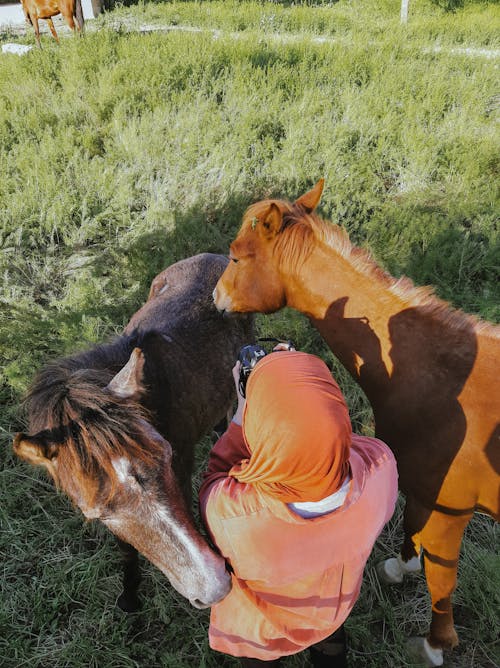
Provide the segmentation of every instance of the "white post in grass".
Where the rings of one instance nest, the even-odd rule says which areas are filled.
[[[402,0],[401,7],[401,23],[407,23],[408,18],[408,14],[409,0]]]

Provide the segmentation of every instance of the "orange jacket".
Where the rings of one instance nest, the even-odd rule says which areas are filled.
[[[349,434],[348,460],[344,460],[345,444],[336,449],[334,442],[320,457],[318,467],[312,450],[304,461],[292,456],[292,470],[287,470],[287,481],[292,474],[294,484],[283,488],[278,465],[268,463],[280,449],[285,439],[273,410],[275,398],[281,412],[285,385],[279,382],[280,366],[287,367],[285,375],[291,387],[299,387],[309,411],[309,441],[322,448],[315,429],[317,404],[307,402],[308,391],[300,381],[294,382],[293,365],[301,367],[299,377],[312,364],[313,378],[309,384],[316,394],[318,384],[335,399],[340,392],[325,366],[323,371],[311,356],[291,358],[305,353],[277,353],[261,361],[251,374],[247,388],[247,403],[242,428],[233,422],[212,450],[206,475],[200,491],[202,517],[214,542],[233,569],[232,590],[224,600],[212,607],[209,633],[210,647],[227,654],[269,660],[298,652],[328,636],[346,620],[359,594],[364,567],[377,537],[393,512],[397,494],[397,475],[394,457],[388,447],[377,439]],[[287,503],[311,500],[310,479],[330,477],[340,485],[334,470],[325,472],[325,457],[331,448],[338,469],[351,475],[349,491],[342,506],[326,515],[312,519],[304,519],[289,509]],[[250,426],[252,398],[260,409],[261,421],[277,425],[276,430],[264,429],[264,441],[255,443],[256,431]],[[293,439],[306,440],[301,430],[302,418],[289,414],[286,423],[294,422]],[[264,362],[274,368],[268,392],[260,391],[267,375]],[[309,462],[309,479],[303,479],[298,467],[305,466]],[[243,470],[253,482],[239,482],[238,476]],[[346,436],[346,428],[335,431],[342,442]],[[342,411],[334,407],[333,419],[342,418]],[[277,355],[282,355],[278,364],[270,361]],[[249,444],[249,433],[253,435],[255,448]],[[323,490],[323,497],[331,493],[331,486]],[[324,383],[328,373],[330,390]],[[325,422],[319,419],[320,427],[324,428]],[[251,465],[255,453],[257,464]]]

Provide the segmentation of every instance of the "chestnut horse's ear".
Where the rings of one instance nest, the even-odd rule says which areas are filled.
[[[273,202],[272,202],[267,212],[260,217],[262,224],[262,233],[266,239],[270,239],[276,235],[280,230],[282,226],[283,216],[278,206]]]
[[[135,347],[132,352],[128,362],[116,375],[110,382],[106,388],[111,393],[120,398],[133,398],[138,399],[144,392],[143,380],[144,374],[144,364],[145,360],[144,355],[140,348]]]
[[[52,461],[57,456],[58,450],[58,446],[51,442],[35,437],[34,438],[21,432],[16,434],[13,443],[13,447],[14,453],[22,459],[34,465],[43,465],[50,470]]]
[[[320,179],[312,189],[304,194],[295,201],[295,204],[301,206],[305,209],[307,213],[311,213],[315,209],[319,202],[321,197],[324,185],[324,179]]]

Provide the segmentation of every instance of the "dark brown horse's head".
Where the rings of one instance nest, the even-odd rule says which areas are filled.
[[[287,304],[287,296],[282,276],[283,263],[299,261],[304,252],[306,239],[311,232],[307,219],[319,202],[325,181],[320,180],[313,189],[301,196],[293,203],[282,200],[264,200],[251,205],[245,213],[240,231],[230,247],[230,262],[218,282],[214,291],[214,301],[218,310],[224,312],[259,312],[270,313],[278,310]],[[293,227],[293,239],[287,239],[286,251],[281,243]]]
[[[99,519],[117,536],[135,547],[164,573],[175,588],[196,607],[211,606],[226,595],[230,588],[230,577],[226,571],[224,560],[212,551],[195,528],[172,468],[172,447],[153,427],[139,400],[144,390],[142,380],[144,357],[140,349],[135,348],[126,366],[111,380],[108,371],[72,368],[70,363],[53,363],[39,374],[26,401],[30,422],[30,434],[18,433],[14,441],[14,450],[18,456],[33,464],[44,466],[56,482],[89,519]]]

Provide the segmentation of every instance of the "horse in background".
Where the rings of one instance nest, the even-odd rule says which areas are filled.
[[[23,11],[27,22],[34,27],[36,41],[39,48],[41,48],[39,21],[41,19],[46,20],[48,24],[53,37],[59,44],[59,39],[53,23],[52,17],[61,14],[72,31],[82,33],[84,29],[84,21],[81,0],[21,0]]]
[[[379,565],[379,573],[386,581],[401,582],[405,573],[421,570],[420,556],[423,552],[426,578],[432,602],[432,619],[428,638],[412,640],[428,666],[443,665],[443,648],[453,648],[459,641],[454,627],[451,597],[456,585],[459,552],[464,531],[476,509],[499,520],[500,427],[500,387],[498,371],[500,355],[500,328],[456,310],[433,294],[431,288],[418,288],[407,278],[396,279],[381,270],[365,251],[352,245],[344,229],[322,220],[314,212],[323,190],[323,180],[293,203],[282,200],[265,200],[249,206],[237,237],[230,246],[230,262],[214,290],[215,305],[222,312],[273,312],[287,305],[307,315],[343,365],[363,389],[372,406],[375,420],[375,435],[391,446],[398,463],[400,488],[405,495],[404,539],[400,555]]]
[[[191,478],[194,462],[194,444],[225,417],[235,398],[232,370],[240,347],[253,339],[253,318],[245,316],[229,320],[222,317],[213,306],[212,291],[228,260],[220,255],[203,254],[176,263],[162,273],[159,290],[131,319],[121,336],[111,342],[51,363],[37,374],[26,401],[30,433],[18,433],[14,440],[14,453],[32,464],[44,466],[60,488],[65,491],[88,519],[99,519],[118,537],[124,558],[124,591],[118,605],[128,611],[138,608],[137,588],[139,581],[137,550],[146,556],[196,608],[212,606],[229,592],[231,582],[222,557],[213,552],[196,528],[191,513]]]

